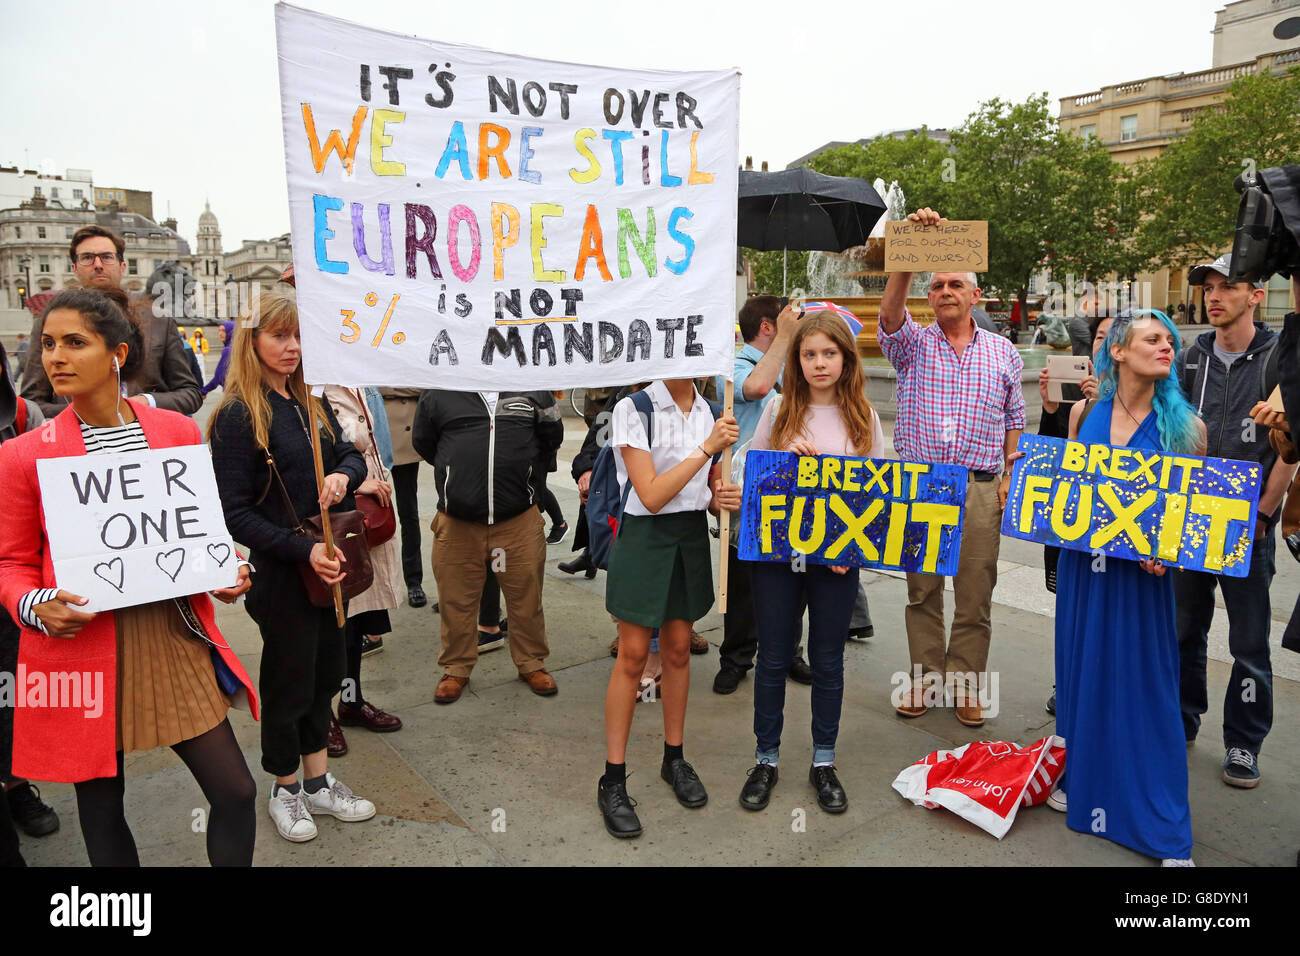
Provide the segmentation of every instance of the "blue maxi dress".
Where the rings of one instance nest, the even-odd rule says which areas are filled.
[[[1057,695],[1057,733],[1066,741],[1066,768],[1060,786],[1067,794],[1067,824],[1072,830],[1099,835],[1154,858],[1189,858],[1192,847],[1186,750],[1179,699],[1179,663],[1172,570],[1159,577],[1145,572],[1137,562],[1107,556],[1103,570],[1094,571],[1091,553],[1062,549],[1058,566],[1055,640]],[[1110,445],[1112,399],[1099,402],[1081,425],[1079,441]],[[1127,447],[1163,450],[1154,410],[1129,440]]]

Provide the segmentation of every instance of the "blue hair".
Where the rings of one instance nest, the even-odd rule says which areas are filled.
[[[1161,441],[1168,452],[1197,453],[1200,440],[1197,412],[1183,393],[1176,371],[1182,349],[1181,333],[1171,319],[1159,310],[1137,309],[1123,312],[1113,320],[1095,363],[1101,399],[1110,399],[1116,394],[1118,383],[1118,368],[1111,356],[1112,346],[1128,347],[1134,328],[1134,320],[1149,317],[1157,318],[1174,335],[1174,358],[1169,377],[1156,381],[1153,402]]]

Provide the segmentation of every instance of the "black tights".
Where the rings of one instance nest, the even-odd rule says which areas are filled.
[[[256,828],[256,787],[227,719],[201,736],[176,744],[172,748],[190,770],[210,805],[206,834],[208,860],[212,866],[251,866]],[[124,754],[118,751],[116,776],[93,779],[75,784],[80,823],[91,866],[139,866],[139,858],[133,837],[124,815]]]

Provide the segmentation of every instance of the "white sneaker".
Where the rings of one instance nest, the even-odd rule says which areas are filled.
[[[326,785],[314,794],[303,792],[307,808],[311,813],[326,814],[346,822],[358,822],[370,819],[377,813],[373,803],[357,796],[345,785],[335,779],[332,774],[326,773]]]
[[[273,786],[273,794],[269,803],[269,811],[280,835],[291,842],[300,843],[312,840],[317,836],[317,828],[307,808],[302,789],[296,795],[283,787]]]
[[[1161,867],[1195,867],[1194,861],[1190,858],[1183,859],[1167,858],[1162,860]]]
[[[1067,795],[1065,791],[1057,789],[1052,792],[1047,799],[1046,804],[1049,808],[1063,813],[1067,811]]]

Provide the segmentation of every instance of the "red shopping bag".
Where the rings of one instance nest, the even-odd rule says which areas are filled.
[[[1001,741],[978,741],[955,749],[933,752],[902,771],[894,781],[893,788],[912,802],[930,809],[944,807],[1001,839],[1011,826],[1019,807],[1044,803],[1065,766],[1065,740],[1051,735],[1025,747]]]

